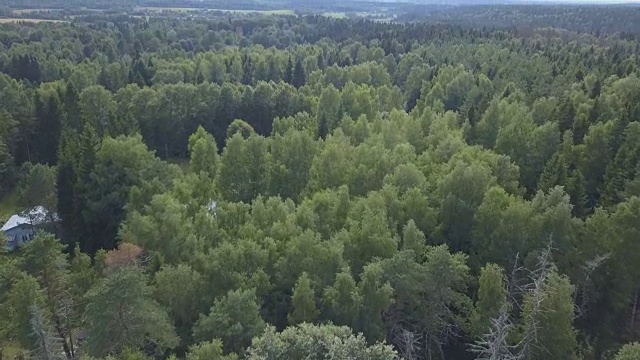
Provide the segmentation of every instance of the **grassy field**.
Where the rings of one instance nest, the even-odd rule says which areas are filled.
[[[48,22],[64,22],[66,21],[60,20],[53,20],[39,19],[19,18],[0,18],[0,24],[6,23],[27,22],[31,23]]]

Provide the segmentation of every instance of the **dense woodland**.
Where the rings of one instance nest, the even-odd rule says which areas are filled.
[[[23,209],[42,204],[57,223],[54,233],[42,233],[11,254],[0,245],[0,349],[20,347],[23,358],[44,359],[503,359],[640,359],[640,283],[640,43],[631,37],[547,28],[524,32],[414,23],[393,24],[312,16],[212,16],[207,19],[163,16],[146,19],[98,14],[68,23],[2,24],[0,32],[0,193],[17,196]]]

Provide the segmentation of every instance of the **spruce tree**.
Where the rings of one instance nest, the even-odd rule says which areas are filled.
[[[288,321],[290,325],[294,325],[305,322],[310,323],[314,322],[318,314],[316,307],[314,296],[314,292],[310,282],[310,280],[306,272],[303,273],[298,280],[293,290],[292,303],[293,310],[288,317]]]
[[[306,77],[302,63],[300,59],[299,58],[296,62],[295,67],[293,73],[293,77],[292,84],[297,88],[299,88],[305,85],[306,81]]]

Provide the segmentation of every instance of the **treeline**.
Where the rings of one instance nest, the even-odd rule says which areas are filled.
[[[405,359],[458,358],[598,359],[616,356],[618,360],[638,353],[638,297],[640,213],[640,73],[635,40],[543,29],[521,37],[515,33],[418,24],[404,25],[307,17],[202,19],[100,20],[67,24],[3,25],[0,59],[0,176],[3,192],[16,192],[24,208],[41,205],[59,217],[57,237],[43,233],[14,253],[0,255],[0,309],[11,316],[0,319],[0,341],[12,339],[32,355],[129,359],[153,358],[220,359],[322,358]]]
[[[514,4],[510,5],[475,5],[444,7],[431,7],[415,8],[414,11],[401,14],[397,20],[402,21],[421,21],[442,23],[473,28],[509,28],[513,27],[530,29],[548,27],[566,29],[572,31],[608,35],[623,33],[629,36],[637,36],[640,32],[640,28],[637,24],[640,17],[640,7],[632,3],[625,4],[602,6],[598,4],[575,6],[569,4],[549,6],[540,5],[532,6]]]

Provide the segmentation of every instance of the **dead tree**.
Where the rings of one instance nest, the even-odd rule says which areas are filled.
[[[491,326],[488,332],[480,337],[476,343],[471,345],[471,351],[477,354],[477,360],[518,360],[522,358],[519,354],[515,354],[516,350],[516,346],[510,345],[508,342],[509,335],[513,329],[514,325],[510,318],[508,306],[504,305],[496,318],[491,319]]]
[[[33,306],[31,309],[32,316],[30,322],[32,333],[36,343],[36,347],[32,352],[30,358],[36,360],[61,360],[67,358],[62,353],[61,339],[54,336],[50,325],[39,307]]]
[[[400,350],[400,356],[402,359],[409,360],[419,359],[421,347],[421,336],[409,330],[403,329],[398,337],[397,343]]]
[[[538,339],[538,323],[540,316],[544,310],[542,304],[547,279],[554,266],[552,259],[552,241],[550,238],[549,246],[538,256],[538,265],[536,269],[530,272],[531,283],[523,289],[524,293],[529,294],[531,298],[531,310],[525,316],[525,326],[522,338],[518,346],[520,350],[518,353],[519,358],[527,359],[533,348],[539,346]]]

